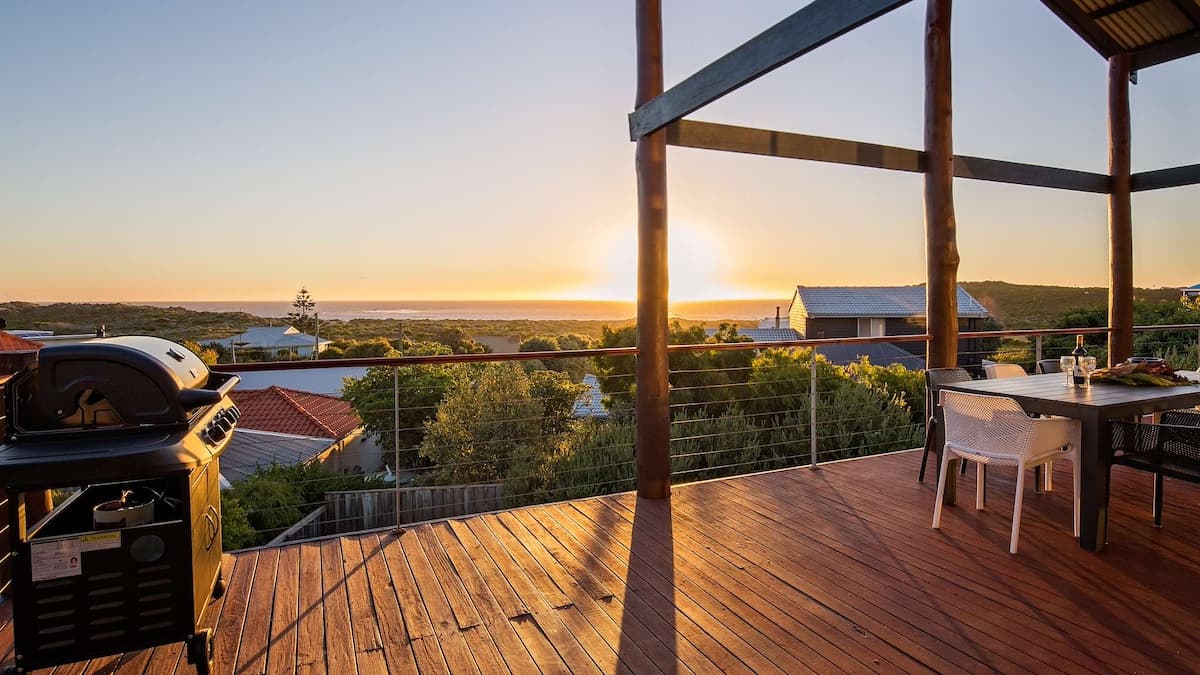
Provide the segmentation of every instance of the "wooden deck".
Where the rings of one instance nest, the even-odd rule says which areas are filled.
[[[1099,555],[1080,550],[1070,535],[1070,465],[1059,463],[1056,493],[1027,496],[1020,555],[1007,554],[1013,475],[997,469],[990,478],[989,510],[978,513],[966,502],[947,510],[942,531],[930,530],[934,485],[915,482],[919,454],[913,452],[831,464],[816,472],[798,469],[675,487],[671,502],[638,502],[630,493],[413,526],[402,534],[372,533],[234,554],[227,559],[228,592],[208,613],[217,630],[218,672],[259,673],[508,672],[710,672],[718,670],[797,673],[877,670],[891,672],[1188,672],[1200,669],[1200,488],[1167,481],[1165,528],[1150,525],[1151,478],[1121,468],[1115,469],[1109,547]],[[56,673],[104,672],[147,673],[190,672],[177,646],[57,668]],[[0,652],[12,649],[11,627],[0,630]],[[973,496],[973,479],[966,477],[959,494]]]

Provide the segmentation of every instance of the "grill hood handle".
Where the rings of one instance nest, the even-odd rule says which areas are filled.
[[[212,405],[221,402],[233,389],[240,381],[241,377],[235,374],[210,373],[210,380],[220,377],[227,378],[215,389],[184,389],[179,394],[179,403],[186,410],[191,410],[204,405]]]

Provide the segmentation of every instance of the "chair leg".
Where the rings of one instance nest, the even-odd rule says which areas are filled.
[[[1012,529],[1010,545],[1010,554],[1016,554],[1017,553],[1021,516],[1022,512],[1025,472],[1026,469],[1023,463],[1018,465]]]
[[[934,444],[935,433],[933,428],[936,421],[931,417],[926,426],[926,435],[923,455],[918,477],[918,481],[923,483],[926,471],[928,456],[931,451],[935,451]]]
[[[976,480],[976,509],[980,510],[984,509],[985,503],[985,470],[986,465],[980,462],[975,463],[977,467],[976,471],[977,475]]]
[[[1044,483],[1043,467],[1039,465],[1034,467],[1034,484],[1033,488],[1035,494],[1041,494]]]
[[[1163,495],[1163,489],[1164,485],[1163,474],[1157,472],[1155,475],[1153,501],[1153,514],[1155,527],[1161,527],[1162,523]]]
[[[1073,468],[1073,525],[1074,535],[1077,539],[1080,535],[1081,478],[1081,472],[1080,459],[1077,452],[1072,460]]]
[[[1051,461],[1045,464],[1043,470],[1043,475],[1044,479],[1043,490],[1045,492],[1052,492],[1053,488],[1053,462]]]
[[[940,528],[940,523],[946,482],[951,453],[943,448],[940,470],[933,517],[932,528],[936,529]]]

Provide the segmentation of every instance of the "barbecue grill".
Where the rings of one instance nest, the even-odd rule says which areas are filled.
[[[222,593],[219,460],[240,414],[227,395],[240,378],[210,371],[196,355],[176,343],[153,337],[117,337],[43,348],[35,362],[6,383],[7,430],[0,448],[0,481],[15,506],[22,504],[21,492],[80,487],[38,523],[27,523],[24,507],[10,508],[10,530],[15,672],[183,641],[198,673],[207,674],[212,668],[212,633],[200,627],[206,605]]]

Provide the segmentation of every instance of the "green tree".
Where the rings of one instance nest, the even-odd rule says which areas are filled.
[[[307,289],[303,286],[297,293],[292,303],[294,311],[287,314],[287,323],[302,332],[309,332],[316,328],[316,321],[312,314],[316,307],[316,303]]]
[[[372,367],[362,378],[347,378],[343,391],[343,397],[350,402],[364,423],[365,430],[385,451],[385,462],[390,466],[394,463],[391,451],[398,440],[401,451],[399,470],[421,466],[421,460],[417,451],[425,436],[426,423],[436,415],[438,406],[447,394],[455,380],[455,374],[464,367],[449,365],[417,365],[400,367],[397,371],[390,367]],[[396,427],[396,391],[399,395],[399,428]]]
[[[705,350],[672,353],[669,357],[671,400],[675,413],[705,409],[712,415],[718,415],[729,408],[732,402],[743,395],[741,386],[747,382],[755,349],[729,351]],[[599,357],[594,360],[609,410],[627,410],[633,407],[635,357]],[[712,344],[750,342],[749,338],[739,335],[735,324],[721,324],[714,336],[708,336],[701,324],[685,328],[677,321],[670,324],[668,338],[670,344]],[[604,326],[599,346],[603,348],[636,346],[636,326],[631,325],[614,330]]]
[[[438,408],[436,418],[426,424],[426,435],[420,452],[437,467],[430,480],[437,483],[463,483],[497,481],[509,477],[515,456],[525,457],[525,464],[537,463],[533,456],[551,453],[569,421],[570,409],[585,387],[570,382],[564,375],[550,371],[528,374],[513,363],[487,365],[477,370],[458,374],[451,392]]]
[[[197,355],[203,363],[210,366],[216,364],[219,359],[219,355],[217,351],[211,347],[203,346],[196,342],[191,340],[186,340],[181,344],[190,351]]]
[[[260,542],[258,535],[250,524],[246,510],[239,500],[227,490],[221,493],[221,512],[222,548],[226,551],[231,551],[255,545]]]
[[[572,334],[568,334],[559,337],[549,336],[533,336],[522,340],[518,348],[518,352],[545,352],[562,351],[566,349],[586,349],[589,343],[586,337]],[[543,368],[564,373],[574,382],[579,382],[587,371],[589,364],[587,359],[581,358],[551,358],[538,361],[525,361],[527,371],[539,370]],[[563,346],[564,340],[569,347]]]
[[[345,348],[343,352],[346,358],[373,358],[399,356],[399,352],[394,349],[389,341],[385,338],[380,337],[374,339],[354,342]]]

